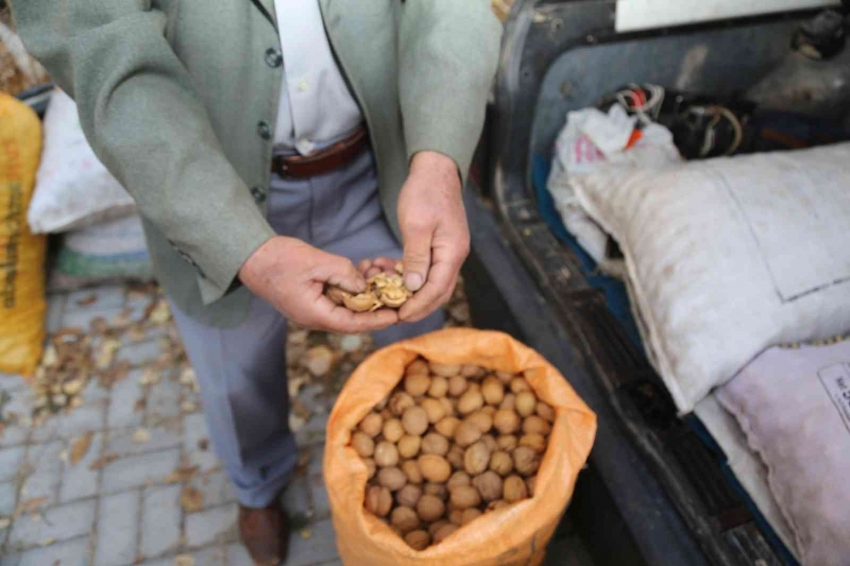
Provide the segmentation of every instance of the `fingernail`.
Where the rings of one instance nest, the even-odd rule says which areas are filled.
[[[423,284],[423,279],[421,275],[417,273],[409,273],[404,276],[404,280],[405,284],[409,290],[414,292],[419,290]]]

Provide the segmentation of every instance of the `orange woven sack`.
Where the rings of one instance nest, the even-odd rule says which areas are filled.
[[[578,396],[560,373],[539,354],[503,333],[468,329],[447,329],[389,346],[371,355],[355,370],[340,394],[329,419],[324,458],[324,472],[340,556],[345,566],[481,566],[539,565],[543,562],[546,547],[572,495],[577,477],[589,454],[596,433],[596,416]],[[422,551],[413,550],[394,531],[363,509],[368,470],[349,443],[351,432],[363,417],[393,389],[402,377],[406,366],[418,356],[440,363],[477,365],[497,371],[522,372],[538,397],[556,409],[556,418],[547,449],[538,471],[534,497],[484,515],[453,533],[441,542]]]

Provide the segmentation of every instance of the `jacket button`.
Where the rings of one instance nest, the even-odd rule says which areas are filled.
[[[251,194],[255,200],[257,204],[262,204],[266,200],[267,196],[265,191],[261,186],[256,186],[251,188]]]
[[[257,132],[260,137],[265,140],[270,140],[272,135],[271,126],[265,121],[260,121],[257,126]]]
[[[268,66],[272,68],[276,68],[281,66],[283,62],[283,58],[282,54],[280,50],[276,48],[268,48],[265,53],[265,61]]]

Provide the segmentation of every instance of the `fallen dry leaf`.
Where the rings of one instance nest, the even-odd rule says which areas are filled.
[[[45,348],[41,364],[46,367],[51,367],[56,366],[59,360],[57,351],[55,347],[51,344]]]
[[[67,395],[71,396],[75,395],[81,391],[85,383],[85,379],[81,377],[77,377],[67,381],[62,384],[62,391]]]
[[[46,503],[50,499],[46,496],[41,496],[43,497],[34,498],[21,502],[15,510],[12,516],[12,520],[17,518],[26,513],[32,515],[38,513],[40,507]]]
[[[101,469],[115,460],[119,459],[119,455],[115,453],[107,453],[97,460],[90,465],[89,468],[92,471]]]
[[[303,376],[292,376],[290,375],[287,381],[288,385],[288,389],[290,398],[294,398],[297,397],[301,389],[307,382],[307,378]]]
[[[110,321],[111,325],[115,328],[124,328],[130,325],[130,316],[132,313],[132,308],[126,307],[117,315]]]
[[[141,324],[136,323],[131,326],[127,334],[130,339],[136,342],[144,340],[147,336]]]
[[[184,413],[192,413],[196,411],[198,407],[197,404],[192,401],[183,401],[180,405],[181,411]]]
[[[11,524],[12,520],[8,517],[3,517],[1,518],[0,519],[0,531],[7,529]]]
[[[180,505],[186,513],[192,513],[202,510],[204,506],[204,494],[199,490],[190,486],[185,486],[182,491],[179,500]]]
[[[115,354],[120,349],[121,344],[118,340],[112,339],[108,339],[102,343],[99,349],[96,361],[97,367],[102,370],[107,369],[111,364]]]
[[[195,566],[195,558],[191,555],[187,554],[183,554],[175,557],[174,562],[174,566]]]
[[[165,299],[160,299],[153,308],[148,316],[148,320],[155,324],[162,324],[169,321],[171,318],[171,312],[168,304]]]
[[[328,346],[320,345],[309,349],[306,354],[303,361],[305,366],[312,375],[316,377],[322,377],[329,373],[332,366],[334,356],[332,351]]]
[[[90,447],[94,432],[89,431],[73,442],[70,455],[70,462],[72,466],[76,465],[87,453]]]
[[[50,537],[41,542],[41,546],[44,547],[49,546],[56,542],[56,537]]]
[[[98,300],[98,298],[96,294],[92,294],[87,297],[81,299],[77,301],[77,305],[80,306],[86,306],[90,305],[94,303]]]
[[[135,443],[145,443],[150,440],[151,436],[148,430],[144,428],[138,428],[134,433],[131,440]]]
[[[299,533],[302,539],[307,540],[309,540],[312,536],[312,530],[308,528],[304,528]]]
[[[161,373],[155,369],[149,367],[144,370],[142,375],[139,380],[140,385],[144,386],[158,384],[161,380]]]
[[[193,466],[185,465],[177,468],[163,480],[165,483],[170,484],[179,483],[191,480],[199,470],[199,466]]]

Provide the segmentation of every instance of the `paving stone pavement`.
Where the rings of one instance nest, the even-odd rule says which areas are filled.
[[[121,337],[114,364],[123,364],[130,370],[108,388],[93,380],[84,387],[81,406],[37,424],[30,418],[35,398],[29,385],[21,376],[0,376],[0,566],[174,566],[178,556],[192,555],[195,566],[250,566],[250,560],[238,540],[235,525],[237,507],[234,492],[210,446],[197,392],[180,379],[183,366],[162,367],[163,344],[159,338],[168,332],[160,326],[152,326],[133,338]],[[331,401],[312,388],[305,388],[299,397],[312,415],[297,436],[305,454],[310,454],[283,499],[295,525],[287,566],[333,566],[339,563],[321,472],[323,432]],[[157,299],[156,290],[130,291],[128,287],[110,286],[49,297],[48,332],[71,326],[87,329],[98,317],[109,323],[122,317],[142,321]],[[203,505],[189,513],[181,507],[180,494],[189,486],[203,494]],[[74,464],[74,448],[86,437],[89,446]]]

